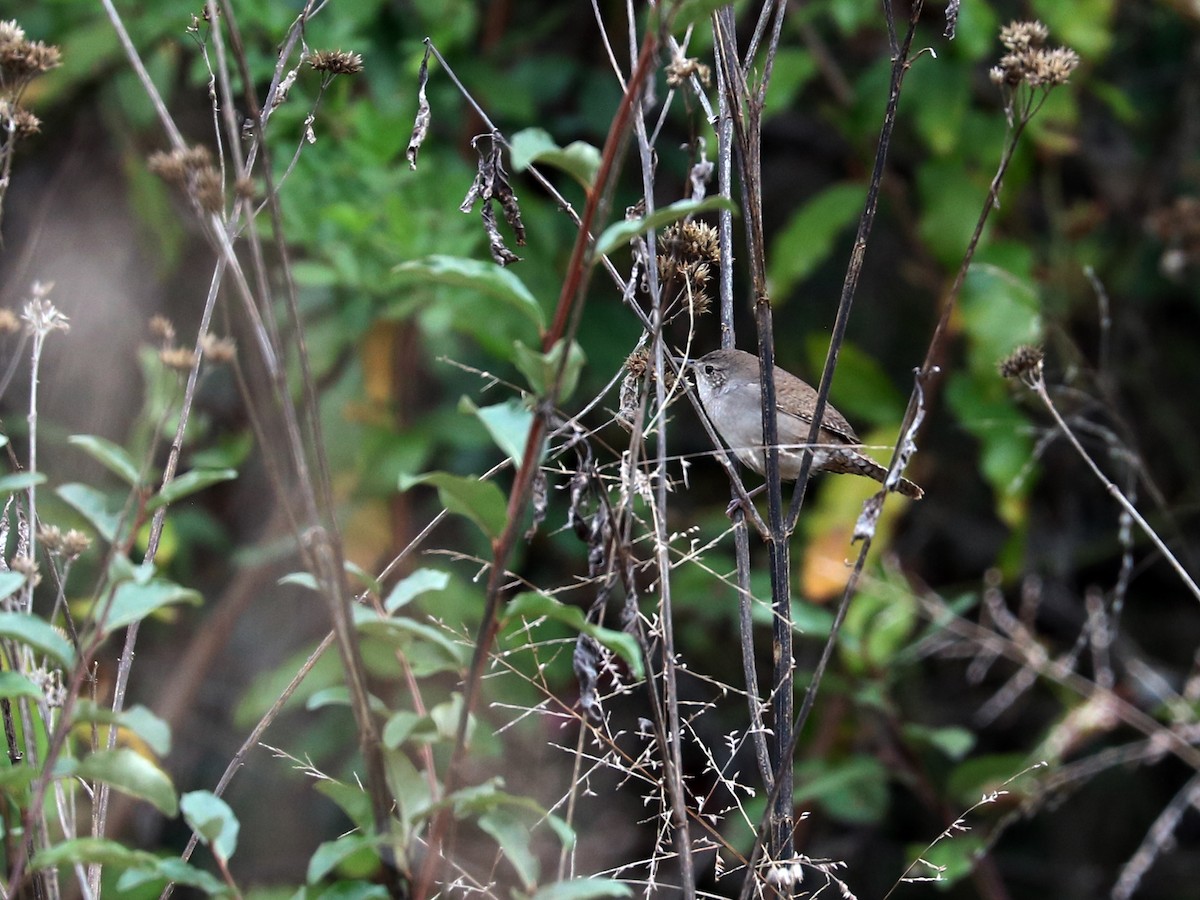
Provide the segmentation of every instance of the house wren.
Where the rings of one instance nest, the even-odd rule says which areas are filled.
[[[724,442],[741,462],[759,474],[765,474],[766,467],[762,420],[759,359],[750,353],[738,350],[718,350],[709,353],[692,363],[698,394],[706,413]],[[779,367],[774,367],[780,471],[783,481],[794,481],[799,474],[802,451],[810,429],[818,392],[802,380]],[[884,483],[888,469],[860,452],[861,442],[843,415],[827,403],[813,454],[812,470],[856,474]],[[923,496],[923,489],[907,479],[901,479],[896,490],[916,500]]]

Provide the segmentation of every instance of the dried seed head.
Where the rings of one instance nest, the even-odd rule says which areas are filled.
[[[167,317],[160,315],[155,315],[149,320],[148,325],[151,334],[167,345],[174,344],[176,333],[174,326]]]
[[[1036,21],[1014,21],[1001,28],[1000,35],[1000,40],[1003,45],[1010,50],[1025,50],[1042,46],[1049,35],[1049,30],[1042,22]]]
[[[24,108],[18,107],[11,118],[13,131],[18,138],[27,138],[40,133],[41,120],[35,115]]]
[[[0,334],[11,334],[20,330],[20,322],[16,314],[7,308],[0,308]]]
[[[25,576],[31,587],[36,587],[40,582],[41,578],[38,566],[35,560],[31,557],[27,555],[17,555],[12,558],[10,566],[13,571]]]
[[[703,315],[711,309],[711,299],[707,293],[706,288],[711,276],[710,264],[718,262],[720,257],[718,231],[707,223],[693,221],[673,225],[664,230],[662,241],[662,251],[658,258],[659,274],[664,281],[678,277],[683,283],[680,293],[689,306],[693,315]]]
[[[720,256],[718,231],[713,227],[704,222],[692,221],[670,226],[664,233],[664,242],[675,245],[671,248],[677,255],[696,261],[719,262]]]
[[[57,309],[48,297],[54,286],[52,282],[45,283],[38,281],[33,284],[31,290],[32,297],[24,306],[21,317],[28,331],[34,334],[43,336],[54,330],[69,331],[69,321],[66,315]]]
[[[170,183],[181,187],[187,184],[189,177],[203,170],[212,168],[212,158],[208,148],[200,144],[180,150],[162,151],[152,154],[148,160],[148,167],[150,171]]]
[[[50,525],[40,525],[38,529],[38,540],[50,555],[65,556],[72,560],[76,558],[91,546],[91,539],[85,534],[73,528],[64,533],[58,526]]]
[[[1050,50],[1039,50],[1035,52],[1031,70],[1028,79],[1029,83],[1034,86],[1052,87],[1067,83],[1072,72],[1079,66],[1080,58],[1076,52],[1068,48],[1061,47]]]
[[[711,78],[711,69],[694,57],[688,58],[678,57],[665,67],[666,78],[668,86],[674,88],[689,81],[692,76],[696,76],[705,87],[709,86]]]
[[[53,525],[39,524],[37,531],[37,540],[50,554],[57,554],[61,552],[63,540],[63,535],[59,527]]]
[[[1080,61],[1078,56],[1073,50],[1063,47],[1048,49],[1043,46],[1050,32],[1041,22],[1023,22],[1017,21],[1004,26],[1000,33],[1000,41],[1008,52],[999,60],[999,64],[989,71],[989,77],[995,84],[1012,88],[1024,83],[1034,87],[1049,88],[1066,83]]]
[[[222,180],[220,174],[215,168],[206,167],[198,170],[192,180],[192,191],[197,202],[203,210],[212,213],[220,213],[224,207],[224,193]]]
[[[87,550],[91,545],[92,541],[90,537],[85,533],[75,529],[70,529],[63,535],[62,550],[67,557],[74,559]]]
[[[185,182],[187,170],[181,159],[178,151],[165,152],[159,151],[152,154],[147,161],[149,171],[171,184],[181,185]]]
[[[201,344],[203,355],[211,362],[215,364],[223,364],[231,362],[236,357],[236,344],[234,339],[217,337],[209,333],[202,338]]]
[[[182,371],[190,371],[197,361],[197,356],[193,350],[180,347],[168,347],[160,350],[159,355],[160,360],[166,367]]]
[[[308,61],[310,66],[315,70],[331,73],[331,75],[356,74],[363,70],[363,60],[361,54],[340,50],[323,50],[314,52]]]
[[[640,379],[645,375],[649,367],[649,351],[643,347],[635,350],[628,356],[626,361],[625,366],[630,376]]]
[[[8,100],[0,98],[0,128],[10,132],[18,139],[30,137],[40,132],[41,121],[34,114],[23,108],[12,103]]]
[[[8,20],[4,21],[0,21],[0,47],[21,42],[25,40],[25,33],[22,27],[14,20]]]
[[[21,84],[36,76],[61,65],[61,53],[57,46],[27,40],[23,29],[13,20],[0,23],[0,69],[5,84],[14,83]]]
[[[1017,348],[999,364],[999,373],[1006,378],[1016,378],[1024,381],[1040,377],[1044,358],[1044,352],[1042,348],[1030,345],[1022,345]]]

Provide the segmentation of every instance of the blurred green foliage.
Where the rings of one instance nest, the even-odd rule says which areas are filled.
[[[269,125],[269,157],[318,382],[351,556],[371,572],[392,552],[389,515],[398,509],[420,524],[442,506],[463,513],[438,539],[461,556],[431,563],[445,586],[418,590],[361,626],[370,671],[391,684],[401,680],[397,650],[429,688],[429,710],[389,695],[386,739],[407,825],[416,829],[431,802],[405,748],[445,748],[463,647],[433,629],[436,621],[468,643],[479,615],[478,559],[505,524],[507,475],[486,486],[466,477],[520,456],[530,412],[520,393],[542,394],[557,358],[539,351],[575,234],[570,220],[523,171],[535,160],[578,211],[620,93],[593,30],[564,5],[361,1],[317,16],[304,35],[309,46],[362,52],[363,75],[336,78],[314,111],[322,77],[305,67]],[[1020,343],[1049,344],[1052,374],[1087,392],[1106,378],[1146,435],[1141,460],[1165,482],[1168,496],[1195,500],[1197,448],[1188,400],[1194,391],[1195,282],[1159,268],[1165,245],[1144,227],[1153,212],[1196,188],[1195,148],[1179,118],[1196,20],[1173,5],[1035,0],[1027,7],[1084,60],[1070,85],[1054,92],[1018,149],[956,309],[914,466],[928,499],[887,513],[879,541],[922,586],[976,600],[983,571],[996,568],[1007,591],[1046,577],[1065,595],[1110,578],[1119,561],[1114,513],[1075,470],[1037,450],[1045,419],[1017,400],[995,365]],[[941,8],[927,11],[914,46],[929,47],[908,70],[875,232],[831,397],[872,443],[894,440],[913,376],[985,201],[1006,134],[1004,111],[986,72],[1000,54],[996,30],[1025,5],[963,0],[954,42],[943,40]],[[976,729],[970,713],[986,689],[965,685],[960,672],[928,674],[913,647],[923,634],[915,590],[874,558],[845,626],[826,694],[844,711],[822,724],[823,754],[800,767],[796,796],[841,826],[894,829],[886,870],[913,844],[905,814],[929,781],[957,809],[1028,763],[1023,750],[1037,746],[1063,697],[1037,699],[1014,733]],[[878,6],[851,0],[813,0],[790,13],[767,97],[764,156],[770,281],[782,366],[819,373],[886,101],[890,57]],[[98,6],[48,0],[22,14],[27,32],[62,45],[64,61],[32,98],[52,137],[85,105],[120,158],[129,206],[141,224],[156,278],[166,279],[201,252],[176,197],[144,168],[146,154],[163,146],[155,115]],[[517,146],[510,173],[528,235],[520,263],[504,270],[492,263],[477,215],[458,211],[476,172],[471,139],[489,130],[438,65],[429,74],[432,127],[415,173],[404,162],[427,35],[487,115]],[[190,11],[151,2],[121,11],[152,78],[192,141],[213,146],[202,36],[187,35]],[[796,555],[808,554],[795,586],[801,652],[818,647],[832,616],[819,602],[841,589],[849,532],[867,487],[824,477],[806,511]],[[673,573],[679,643],[693,668],[737,682],[732,554],[726,540]],[[579,387],[559,404],[572,414],[614,378],[641,329],[599,270],[568,362]],[[579,630],[574,615],[534,604],[529,623],[504,623],[526,676],[488,682],[500,701],[533,706],[549,691],[570,695],[569,642]],[[563,527],[566,491],[550,490],[548,521],[512,567],[538,588],[567,585],[586,569],[586,546]],[[462,802],[505,851],[524,890],[544,875],[528,850],[529,810],[495,785]],[[234,4],[256,97],[262,97],[296,4],[253,0]],[[672,525],[708,540],[722,531],[727,493],[716,465],[698,459]],[[716,142],[695,105],[678,102],[662,125],[658,209],[680,199],[688,174],[675,149],[696,133]],[[156,435],[169,430],[172,388],[147,368],[147,405],[121,456],[95,443],[90,455],[126,477]],[[357,835],[322,843],[307,874],[313,895],[324,878],[364,878],[376,861],[372,842]],[[206,470],[241,469],[249,451],[244,422],[222,432],[203,416],[192,424]],[[301,742],[332,766],[345,765],[338,693],[316,700]],[[234,722],[245,728],[271,701],[304,657],[289,651],[238,700]],[[115,494],[75,483],[59,494],[102,533],[118,527]],[[212,515],[175,516],[181,569],[194,545],[221,546]],[[592,414],[604,473],[616,472],[627,437],[606,423],[611,395]],[[935,848],[948,880],[963,874],[975,844],[958,837]],[[671,411],[682,454],[707,452],[682,404]],[[617,216],[641,194],[631,153],[613,205]],[[299,698],[337,686],[337,667],[322,659]],[[366,822],[347,772],[343,791],[328,788],[350,821]],[[1112,293],[1115,322],[1103,323],[1086,265]],[[696,347],[716,346],[717,323],[700,320]],[[938,832],[944,808],[927,808],[917,830]],[[1100,372],[1099,334],[1107,327],[1112,369]],[[740,345],[751,347],[749,311],[739,308]],[[689,52],[706,54],[712,40],[699,25]],[[751,582],[756,598],[770,596],[759,565]],[[911,761],[902,771],[882,762],[885,749]],[[1081,602],[1056,613],[1076,622]],[[504,739],[479,735],[497,753]]]

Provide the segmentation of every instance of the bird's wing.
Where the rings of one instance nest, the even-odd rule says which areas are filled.
[[[827,403],[825,409],[822,424],[822,429],[847,444],[858,445],[862,443],[849,423],[840,412]],[[781,422],[785,419],[803,424],[802,432],[812,425],[812,414],[797,414],[786,411],[777,406],[777,414]],[[816,392],[805,383],[806,393],[812,392],[807,405],[811,407],[815,405]]]

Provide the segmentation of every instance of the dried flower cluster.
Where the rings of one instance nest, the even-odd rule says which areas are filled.
[[[665,229],[660,242],[660,252],[657,258],[659,274],[665,286],[674,279],[681,281],[680,296],[693,315],[699,316],[709,312],[711,299],[706,290],[712,274],[712,266],[720,262],[718,234],[715,228],[702,222],[693,221],[674,224]]]
[[[176,345],[176,328],[165,316],[155,315],[149,320],[148,327],[152,335],[160,342],[159,359],[166,367],[182,371],[190,371],[199,362],[196,350]],[[232,361],[236,354],[236,343],[230,338],[221,338],[210,333],[204,335],[201,341],[201,354],[211,362],[217,364],[225,364]]]
[[[626,359],[625,367],[629,375],[636,379],[640,379],[645,376],[649,368],[649,351],[644,347],[638,347]]]
[[[201,347],[203,355],[213,363],[218,364],[226,364],[232,362],[236,355],[236,343],[232,338],[224,337],[218,337],[208,332],[201,340]]]
[[[27,39],[24,31],[17,22],[12,20],[0,22],[0,89],[11,99],[16,100],[26,85],[35,77],[61,65],[61,55],[58,47]]]
[[[58,47],[27,39],[24,31],[15,20],[0,21],[0,209],[8,186],[14,148],[17,142],[40,132],[40,119],[21,105],[21,99],[25,89],[34,78],[61,65],[61,55]]]
[[[627,430],[632,430],[634,422],[642,401],[641,386],[646,379],[652,380],[656,377],[650,351],[645,345],[639,345],[627,358],[625,362],[626,373],[619,392],[619,406],[614,420]],[[666,368],[663,373],[663,382],[667,391],[672,391],[676,383],[676,376],[673,370]]]
[[[678,87],[686,83],[694,76],[706,87],[710,85],[711,75],[711,69],[696,58],[677,57],[665,67],[665,73],[668,86],[674,88]]]
[[[89,548],[91,544],[91,538],[84,533],[75,529],[68,529],[65,533],[56,525],[39,525],[37,533],[39,543],[52,555],[60,555],[72,560],[76,558]]]
[[[1006,378],[1016,378],[1028,383],[1041,377],[1044,355],[1042,348],[1030,345],[1020,345],[1001,362],[998,367],[1001,375]]]
[[[41,581],[41,575],[37,562],[29,555],[23,553],[13,556],[9,564],[12,571],[24,576],[31,586],[36,587]]]
[[[1001,28],[1000,39],[1007,52],[990,72],[990,78],[996,84],[1013,88],[1021,84],[1048,89],[1066,83],[1080,60],[1074,50],[1062,47],[1048,49],[1044,46],[1049,34],[1047,27],[1039,21],[1015,21]]]
[[[315,70],[325,72],[331,75],[344,75],[356,74],[362,71],[364,67],[361,54],[340,50],[322,50],[314,52],[309,58],[308,63]]]
[[[148,161],[149,170],[165,181],[186,191],[205,212],[219,213],[224,208],[224,191],[221,177],[213,163],[211,155],[206,147],[198,145],[189,148],[167,152],[157,152],[151,155]]]
[[[58,330],[69,331],[68,317],[55,307],[49,299],[49,295],[54,287],[53,283],[34,282],[31,291],[31,297],[24,306],[21,317],[28,332],[37,337],[44,337],[52,331]]]

